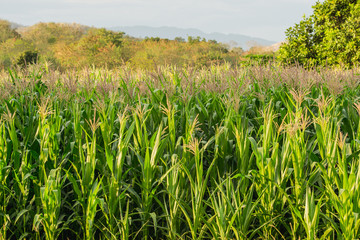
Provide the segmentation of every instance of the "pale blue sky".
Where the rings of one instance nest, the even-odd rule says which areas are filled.
[[[74,22],[97,27],[104,27],[127,26],[143,25],[156,27],[163,26],[173,26],[183,28],[196,28],[205,32],[237,33],[281,42],[285,37],[284,31],[289,27],[300,21],[305,13],[308,17],[312,12],[311,6],[315,4],[317,0],[192,0],[0,0],[0,18],[26,25],[31,25],[38,22]]]

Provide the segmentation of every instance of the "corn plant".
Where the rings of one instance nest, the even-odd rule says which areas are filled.
[[[64,180],[61,175],[61,169],[59,168],[57,169],[52,169],[49,174],[45,178],[45,185],[40,188],[40,197],[42,205],[42,212],[34,217],[34,226],[35,230],[39,231],[39,225],[41,224],[45,233],[46,239],[57,239],[61,229],[60,226],[62,222],[60,216],[61,200],[61,190]]]
[[[258,134],[261,136],[259,142],[257,143],[254,138],[250,138],[251,143],[254,155],[255,155],[258,172],[254,172],[254,176],[259,180],[256,183],[257,192],[261,197],[260,203],[263,207],[262,217],[260,217],[261,224],[263,227],[263,233],[266,238],[270,238],[278,229],[274,226],[278,225],[275,222],[279,216],[276,214],[281,214],[280,212],[276,213],[276,211],[283,203],[281,194],[278,190],[277,186],[281,181],[280,166],[285,163],[280,163],[279,132],[275,129],[276,125],[273,124],[275,117],[271,102],[264,108],[263,115],[263,123]]]
[[[7,235],[8,227],[10,223],[10,217],[7,211],[7,207],[11,198],[11,190],[12,189],[7,186],[7,181],[10,170],[9,166],[7,162],[7,138],[5,124],[0,118],[0,182],[1,186],[0,190],[1,206],[1,223],[0,238],[5,239],[7,239]]]
[[[359,68],[350,71],[319,68],[306,70],[299,67],[271,65],[240,67],[225,65],[199,69],[190,67],[159,67],[153,72],[132,69],[128,67],[113,69],[88,68],[76,71],[53,71],[47,66],[35,66],[0,73],[0,239],[254,239],[358,239],[360,234],[359,155],[360,113],[358,76]]]
[[[242,185],[247,184],[246,177],[239,174],[236,175],[228,177],[218,184],[216,189],[210,194],[210,201],[209,206],[214,210],[214,216],[210,215],[206,224],[209,228],[210,233],[214,239],[250,239],[258,232],[250,230],[255,218],[255,211],[260,198],[257,201],[253,202],[254,184],[246,193],[242,191]]]
[[[153,221],[154,231],[156,236],[156,215],[152,212],[153,206],[153,201],[155,197],[156,190],[159,186],[155,178],[158,171],[158,165],[160,161],[160,157],[162,154],[164,142],[161,138],[162,134],[162,128],[161,123],[156,132],[149,139],[145,123],[147,118],[149,115],[149,111],[146,113],[141,109],[133,115],[135,119],[136,126],[134,134],[135,143],[137,143],[138,151],[135,152],[140,165],[140,181],[139,185],[141,190],[141,198],[139,204],[139,213],[141,217],[143,227],[143,238],[148,240],[149,224],[151,220]]]
[[[190,230],[191,237],[194,239],[200,239],[205,235],[203,223],[206,206],[203,200],[206,190],[207,183],[212,173],[211,169],[215,165],[216,161],[216,156],[212,160],[210,164],[209,168],[205,174],[204,171],[204,152],[214,139],[212,139],[207,142],[200,148],[199,144],[201,143],[195,137],[187,147],[192,154],[194,159],[195,166],[195,173],[196,174],[192,175],[190,170],[183,164],[182,171],[187,175],[190,188],[190,209],[182,204],[181,203],[181,208],[185,217]]]
[[[83,146],[79,145],[80,163],[78,168],[77,164],[72,163],[74,174],[67,172],[67,177],[72,184],[76,195],[76,205],[80,205],[81,211],[78,216],[83,232],[83,239],[93,239],[95,230],[94,228],[95,220],[95,216],[97,212],[97,206],[101,203],[101,199],[98,198],[98,194],[101,186],[101,180],[97,179],[95,175],[96,161],[96,130],[98,126],[98,122],[94,119],[88,122],[91,129],[91,133],[90,137],[85,130],[84,133],[86,142],[85,144],[86,154],[83,153]],[[82,133],[82,129],[78,132],[80,139],[76,139],[81,143]],[[79,125],[74,127],[79,130]],[[74,124],[81,124],[75,121]],[[76,112],[75,118],[78,116]]]
[[[106,183],[103,188],[104,193],[104,206],[102,206],[105,218],[106,218],[106,227],[109,240],[110,239],[129,239],[129,228],[130,222],[129,217],[129,199],[126,204],[126,193],[128,186],[126,186],[123,177],[124,171],[123,167],[126,155],[129,148],[129,143],[134,130],[134,124],[133,122],[126,132],[125,130],[127,123],[127,117],[125,112],[117,117],[120,125],[119,132],[119,137],[117,145],[115,161],[107,161],[110,172],[110,176],[108,178]],[[105,183],[105,178],[102,182]]]

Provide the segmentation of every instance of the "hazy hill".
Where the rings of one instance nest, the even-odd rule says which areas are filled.
[[[11,28],[16,29],[23,27],[23,25],[12,22],[10,22],[11,26]]]
[[[188,36],[196,37],[198,36],[207,40],[217,40],[215,41],[228,44],[232,47],[240,47],[246,50],[253,46],[259,45],[262,46],[269,46],[275,44],[276,42],[265,39],[252,37],[244,35],[238,34],[227,34],[215,32],[211,33],[206,33],[198,29],[192,28],[186,28],[188,29],[173,27],[160,27],[138,26],[125,26],[121,27],[115,27],[109,28],[110,30],[119,31],[125,32],[127,35],[138,38],[153,37],[157,37],[171,39],[175,39],[176,37],[180,37],[187,40]],[[22,32],[26,31],[32,27],[23,26],[23,25],[12,22],[10,22],[13,29],[17,29],[17,31]],[[89,28],[90,27],[82,26],[85,28]]]
[[[156,37],[172,39],[176,37],[181,37],[186,40],[188,36],[196,37],[199,36],[208,40],[215,40],[223,43],[227,43],[233,46],[239,46],[243,48],[243,49],[247,49],[252,46],[257,45],[268,46],[276,43],[265,39],[251,37],[249,36],[238,34],[226,34],[214,32],[215,33],[205,33],[200,30],[192,28],[186,29],[174,27],[159,27],[137,26],[125,26],[123,27],[114,27],[109,29],[116,31],[122,31],[131,36],[136,37],[142,38],[149,37]]]
[[[10,27],[13,29],[17,29],[23,27],[23,25],[13,22],[5,20],[5,19],[0,18],[0,21],[6,21],[10,23]]]

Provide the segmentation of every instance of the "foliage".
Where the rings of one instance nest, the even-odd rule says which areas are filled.
[[[82,37],[79,41],[71,45],[70,51],[75,52],[73,53],[81,58],[77,61],[84,65],[89,65],[93,64],[97,66],[107,66],[112,67],[120,65],[122,62],[121,50],[123,41],[123,37],[124,33],[120,32],[115,32],[104,29],[91,29],[87,34]]]
[[[4,42],[9,39],[19,38],[20,36],[13,28],[12,30],[11,23],[5,20],[1,20],[0,18],[0,44]]]
[[[68,44],[80,40],[83,35],[89,30],[89,27],[84,26],[79,24],[75,24],[57,23],[49,22],[51,23],[40,23],[24,28],[18,30],[22,37],[23,38],[34,43],[38,49],[44,50],[55,44],[60,43],[66,43]]]
[[[285,62],[292,63],[297,62],[304,65],[312,65],[316,64],[325,65],[340,65],[350,67],[357,64],[360,59],[359,49],[360,39],[360,30],[359,26],[360,20],[360,2],[353,0],[326,0],[322,3],[318,2],[313,6],[314,12],[310,17],[305,18],[293,27],[289,28],[286,32],[287,42],[281,47],[280,52],[279,59]]]
[[[38,52],[36,51],[26,51],[22,53],[21,53],[17,59],[16,60],[16,64],[19,66],[25,67],[26,65],[31,64],[36,64],[38,62],[39,56]]]
[[[198,43],[202,41],[204,42],[207,40],[203,39],[201,41],[201,37],[199,36],[196,37],[188,36],[188,38],[187,42],[191,44]]]
[[[242,53],[241,49],[234,51],[229,51],[227,46],[212,40],[207,41],[198,37],[189,37],[187,42],[181,38],[176,38],[175,40],[163,39],[156,37],[142,39],[138,39],[127,36],[122,32],[116,32],[104,29],[91,28],[77,24],[55,23],[39,23],[32,26],[20,28],[15,31],[10,29],[5,35],[7,40],[0,44],[0,68],[5,68],[17,65],[17,56],[26,51],[37,51],[41,57],[39,59],[40,62],[46,62],[56,69],[64,70],[68,68],[82,68],[91,65],[99,67],[115,68],[122,65],[129,65],[134,68],[139,68],[153,70],[158,66],[174,65],[181,66],[187,65],[199,67],[208,66],[212,64],[221,64],[227,62],[237,64],[239,58]],[[5,26],[10,26],[8,22],[4,22]]]
[[[131,70],[125,67],[116,70],[90,69],[61,73],[36,65],[29,65],[26,69],[4,72],[0,75],[0,222],[0,239],[261,239],[356,239],[360,237],[359,225],[360,203],[360,146],[358,140],[360,136],[359,69],[348,71],[336,71],[327,69],[279,68],[272,66],[255,66],[247,68],[235,68],[225,65],[199,69],[170,67],[160,68],[153,72]]]
[[[36,51],[34,45],[31,43],[27,41],[20,38],[16,39],[9,39],[5,42],[1,44],[0,45],[0,69],[3,68],[7,68],[12,66],[16,66],[18,63],[19,57],[26,52],[32,52]]]
[[[275,55],[272,53],[266,53],[264,54],[248,54],[243,57],[247,60],[245,60],[244,59],[243,64],[248,65],[256,65],[267,64],[275,60]]]
[[[178,42],[185,42],[185,39],[181,37],[175,37],[175,39],[174,40]]]

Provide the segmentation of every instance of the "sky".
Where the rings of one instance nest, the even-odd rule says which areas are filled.
[[[195,28],[208,33],[214,32],[242,34],[254,37],[258,37],[278,42],[285,40],[285,30],[301,20],[304,15],[308,16],[312,14],[311,6],[315,4],[317,0],[0,0],[0,18],[25,25],[30,25],[40,22],[74,22],[90,26],[101,27],[134,26],[140,25],[153,27],[170,26],[184,28]]]

